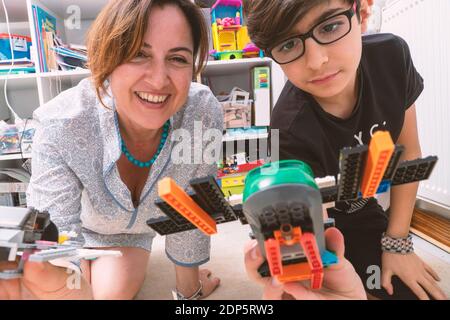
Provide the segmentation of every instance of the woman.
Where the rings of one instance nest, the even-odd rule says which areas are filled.
[[[93,299],[131,299],[137,294],[144,280],[152,242],[155,232],[146,225],[146,220],[164,215],[153,204],[157,197],[156,181],[166,176],[172,177],[184,188],[192,177],[214,174],[215,164],[174,164],[171,153],[174,146],[175,130],[182,129],[194,132],[194,122],[201,121],[203,129],[212,128],[222,130],[222,114],[220,105],[207,87],[190,82],[202,69],[208,50],[208,39],[201,13],[189,0],[113,0],[103,9],[92,26],[88,38],[89,66],[93,76],[36,110],[34,115],[40,125],[36,133],[33,151],[32,177],[28,191],[28,204],[40,210],[47,210],[61,231],[76,231],[84,242],[84,247],[120,250],[123,256],[119,258],[103,257],[91,262],[83,261],[81,266],[85,280],[90,283]],[[166,236],[166,253],[175,265],[177,290],[181,298],[205,298],[219,285],[219,279],[211,278],[208,270],[199,271],[198,266],[209,260],[210,239],[197,230]]]

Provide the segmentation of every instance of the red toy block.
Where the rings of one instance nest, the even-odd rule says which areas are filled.
[[[311,269],[311,289],[320,289],[322,285],[323,277],[323,266],[320,254],[314,234],[310,233],[304,233],[302,236],[301,241],[305,254],[308,259],[309,266]]]
[[[272,276],[277,276],[282,274],[283,273],[283,269],[281,257],[280,246],[278,241],[274,239],[269,239],[265,241],[265,245],[266,257],[271,273]]]

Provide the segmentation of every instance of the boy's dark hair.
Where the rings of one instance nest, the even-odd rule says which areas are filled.
[[[243,7],[250,38],[260,49],[267,50],[276,44],[275,42],[282,40],[288,37],[290,33],[297,23],[313,8],[324,3],[329,2],[329,0],[243,0]],[[357,8],[357,17],[360,19],[359,11],[360,7],[360,0],[342,0],[350,4],[356,2]]]

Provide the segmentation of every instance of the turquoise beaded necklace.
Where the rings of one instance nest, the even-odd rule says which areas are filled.
[[[149,168],[156,160],[163,148],[167,139],[170,126],[170,122],[169,120],[164,124],[163,129],[163,131],[158,149],[154,156],[153,156],[151,160],[144,162],[138,160],[134,158],[128,150],[123,139],[124,138],[121,138],[122,148],[122,152],[126,157],[132,164],[141,168]]]

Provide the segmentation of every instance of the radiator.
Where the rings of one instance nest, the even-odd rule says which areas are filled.
[[[437,155],[439,160],[432,175],[429,180],[421,182],[418,195],[422,199],[450,208],[450,27],[448,22],[450,11],[450,0],[396,0],[388,1],[382,12],[382,23],[381,32],[393,33],[402,37],[408,42],[414,63],[416,68],[425,80],[425,90],[416,102],[419,133],[423,156]],[[386,55],[386,59],[390,58]]]

